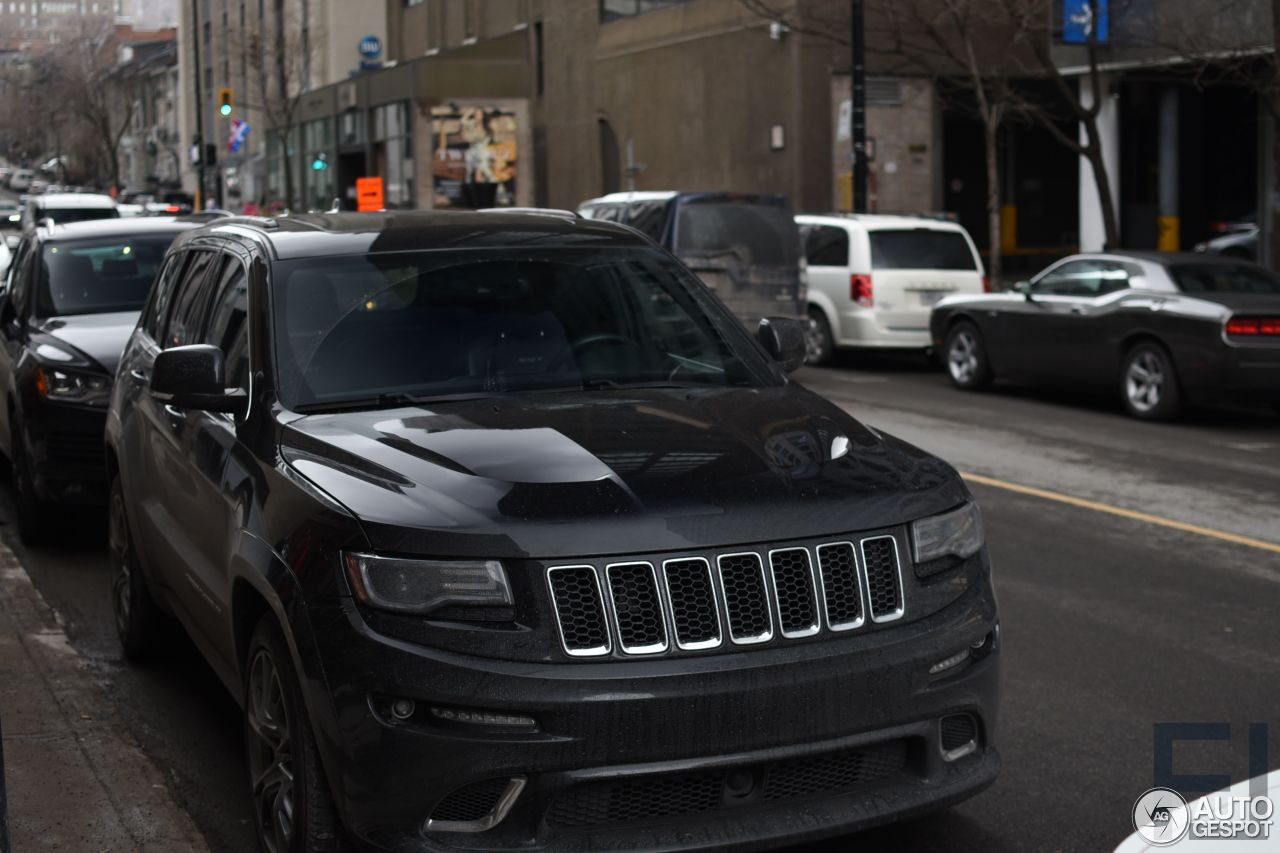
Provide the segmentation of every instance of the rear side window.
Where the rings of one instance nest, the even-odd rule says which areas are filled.
[[[919,269],[963,271],[976,271],[977,267],[973,252],[963,233],[922,228],[921,229],[877,230],[869,232],[872,264],[872,269]]]
[[[626,224],[638,230],[656,242],[661,242],[665,229],[670,202],[661,201],[653,202],[639,202],[627,205],[622,221]]]
[[[688,200],[678,208],[676,252],[683,259],[716,260],[727,263],[735,260],[742,265],[798,267],[799,242],[797,229],[788,205],[766,201],[709,198]]]
[[[807,264],[811,266],[833,266],[844,267],[849,265],[849,238],[845,229],[832,226],[813,225],[802,227]]]
[[[207,272],[214,254],[207,251],[193,251],[172,299],[172,307],[162,344],[163,348],[167,348],[199,343],[201,326],[208,304]]]
[[[1280,278],[1265,268],[1249,264],[1215,263],[1198,264],[1181,264],[1170,267],[1170,272],[1179,289],[1187,293],[1255,293],[1280,296]]]

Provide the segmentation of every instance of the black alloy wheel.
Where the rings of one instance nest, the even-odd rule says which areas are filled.
[[[16,519],[19,537],[23,544],[30,546],[43,544],[50,538],[52,525],[50,516],[52,509],[51,503],[40,498],[36,492],[34,480],[34,464],[31,460],[25,426],[22,421],[11,414],[10,420],[11,438],[10,457]]]
[[[346,849],[323,774],[292,661],[280,631],[269,614],[260,621],[251,640],[245,668],[244,716],[247,757],[259,844],[264,853],[340,853]]]
[[[128,521],[122,482],[118,475],[112,479],[108,509],[109,557],[112,576],[112,601],[115,626],[126,659],[135,662],[142,660],[152,646],[158,627],[160,613],[149,592],[146,581],[137,562]]]

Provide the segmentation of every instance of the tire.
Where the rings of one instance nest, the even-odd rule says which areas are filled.
[[[110,486],[108,510],[109,522],[109,555],[112,577],[112,603],[115,626],[125,659],[134,663],[144,661],[149,651],[155,647],[163,618],[149,591],[146,580],[137,561],[127,514],[125,499],[120,477],[115,475]]]
[[[806,363],[812,365],[826,365],[831,363],[834,359],[836,348],[831,328],[825,314],[820,308],[810,307],[808,311],[810,322]]]
[[[263,853],[341,853],[347,849],[320,763],[313,734],[302,699],[298,678],[284,640],[270,612],[255,627],[245,661],[244,728],[250,787],[254,807],[259,845]]]
[[[944,351],[941,356],[949,376],[956,387],[965,390],[977,390],[987,387],[991,382],[993,377],[983,338],[977,326],[966,319],[955,324],[948,332]]]
[[[1172,360],[1163,346],[1153,341],[1144,341],[1133,346],[1125,355],[1120,377],[1120,392],[1122,401],[1129,414],[1140,419],[1155,421],[1166,421],[1175,418],[1182,410],[1182,395]]]
[[[21,421],[11,415],[11,446],[10,450],[11,476],[18,534],[23,544],[30,546],[42,545],[50,539],[54,504],[39,497],[34,486],[34,467],[29,454],[25,427]]]

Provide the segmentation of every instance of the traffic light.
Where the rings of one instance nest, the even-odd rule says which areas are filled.
[[[225,117],[229,117],[232,113],[234,105],[234,92],[232,88],[228,87],[224,87],[219,90],[219,114]]]
[[[324,171],[328,169],[327,154],[322,152],[321,152],[314,155],[311,165],[312,171]]]

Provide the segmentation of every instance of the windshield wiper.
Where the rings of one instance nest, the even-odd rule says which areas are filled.
[[[680,389],[718,387],[708,383],[686,382],[680,382],[667,380],[653,381],[635,381],[621,382],[606,378],[591,378],[583,380],[582,390],[648,389]]]
[[[319,401],[295,406],[293,410],[303,413],[316,413],[359,410],[364,409],[382,409],[442,402],[462,401],[487,398],[499,392],[489,391],[428,395],[414,395],[401,392],[385,393],[369,397],[327,402]]]

